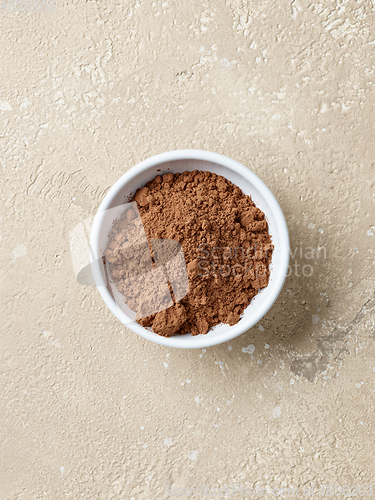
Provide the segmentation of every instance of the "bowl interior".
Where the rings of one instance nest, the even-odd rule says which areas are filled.
[[[252,172],[242,165],[231,160],[235,164],[234,168],[210,161],[206,161],[199,159],[180,159],[151,165],[147,168],[139,169],[138,173],[128,176],[129,172],[116,183],[103,201],[94,223],[97,237],[92,243],[94,257],[98,258],[94,276],[100,292],[107,304],[118,319],[135,332],[157,343],[171,346],[188,348],[195,347],[203,347],[227,341],[239,335],[250,328],[260,320],[276,300],[284,282],[287,270],[289,253],[289,239],[284,217],[276,200],[265,184]],[[256,296],[245,310],[238,324],[232,326],[221,324],[214,327],[205,335],[193,336],[189,334],[167,338],[162,337],[139,325],[117,305],[105,284],[105,269],[102,260],[103,252],[107,245],[107,239],[117,206],[121,214],[120,207],[130,199],[137,189],[156,176],[170,172],[174,173],[195,170],[209,171],[225,177],[240,188],[246,194],[251,196],[253,201],[265,214],[274,247],[270,269],[270,278],[269,285]]]

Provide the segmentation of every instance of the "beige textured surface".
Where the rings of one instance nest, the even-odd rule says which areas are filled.
[[[0,496],[1,500],[163,499],[165,484],[181,487],[233,485],[277,487],[328,484],[374,484],[375,314],[374,246],[375,238],[375,111],[375,0],[272,0],[199,2],[155,1],[68,2],[58,0],[55,13],[1,12],[1,216],[1,317]],[[69,230],[94,212],[109,187],[131,166],[156,153],[179,148],[207,149],[231,156],[255,171],[275,193],[286,216],[291,234],[292,265],[313,265],[310,278],[294,268],[275,306],[260,324],[231,343],[201,351],[178,351],[149,344],[121,326],[107,311],[96,289],[76,283],[68,243]],[[313,260],[307,252],[320,245],[326,250]]]

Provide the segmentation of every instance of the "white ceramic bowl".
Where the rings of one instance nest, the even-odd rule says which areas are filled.
[[[103,300],[116,317],[125,325],[140,336],[162,345],[181,348],[202,348],[226,342],[244,333],[261,320],[275,302],[283,286],[288,270],[290,248],[288,230],[281,208],[269,188],[251,170],[234,160],[216,153],[199,150],[176,150],[157,155],[143,161],[132,168],[119,179],[109,191],[102,202],[94,219],[90,241],[90,246],[94,279]],[[105,216],[108,210],[124,204],[134,192],[156,176],[169,172],[175,173],[195,170],[207,170],[223,176],[239,187],[246,194],[251,196],[254,203],[265,213],[274,247],[270,269],[269,285],[256,296],[245,310],[239,322],[233,326],[219,324],[204,335],[193,336],[189,334],[174,336],[167,338],[158,335],[134,321],[117,305],[106,285],[106,276],[102,256],[107,244],[108,230],[108,217]]]

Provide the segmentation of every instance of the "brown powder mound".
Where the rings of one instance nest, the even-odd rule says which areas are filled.
[[[177,304],[156,314],[156,315],[152,323],[152,327],[154,332],[160,335],[169,337],[179,330],[182,325],[186,322],[187,316],[185,307],[181,304]]]
[[[109,239],[107,259],[110,273],[114,280],[118,279],[118,288],[124,295],[130,308],[137,311],[137,322],[143,326],[151,327],[155,333],[168,337],[175,334],[205,334],[212,326],[222,323],[233,325],[239,321],[241,314],[261,288],[266,287],[269,281],[269,269],[273,248],[264,214],[241,189],[223,177],[206,171],[159,175],[136,192],[132,201],[136,201],[145,233],[144,237],[132,240],[131,235],[140,220],[130,211],[129,215],[124,214],[115,224]],[[174,240],[176,247],[163,245],[166,240]],[[154,308],[152,296],[156,296],[160,307]],[[136,288],[131,278],[135,273],[138,279]],[[152,260],[149,253],[149,243],[152,249]],[[187,282],[184,290],[184,273]],[[152,279],[148,278],[153,268]],[[156,271],[160,272],[155,282]],[[127,263],[127,271],[122,270]],[[130,265],[130,257],[134,258]]]

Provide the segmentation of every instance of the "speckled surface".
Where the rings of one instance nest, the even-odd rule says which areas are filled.
[[[375,0],[327,0],[320,2],[271,0],[204,2],[65,2],[57,0],[55,12],[1,12],[2,71],[0,76],[1,164],[1,307],[0,498],[5,500],[120,499],[143,500],[165,498],[167,484],[177,492],[187,486],[300,487],[333,484],[366,485],[374,484],[375,314],[374,244],[375,240],[375,89]],[[109,313],[95,288],[80,285],[74,276],[68,233],[93,214],[110,186],[130,167],[155,153],[182,148],[209,149],[229,156],[248,166],[264,180],[278,198],[290,229],[292,270],[278,301],[261,323],[231,343],[199,351],[177,351],[148,343],[125,328]]]

